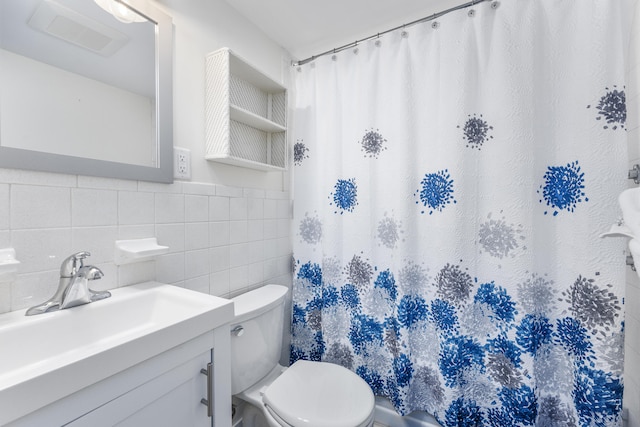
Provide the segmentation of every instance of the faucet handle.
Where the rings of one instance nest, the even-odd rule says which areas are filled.
[[[68,278],[72,277],[77,273],[79,269],[83,267],[83,260],[92,254],[86,251],[82,251],[74,254],[66,258],[61,264],[60,272],[60,276]]]

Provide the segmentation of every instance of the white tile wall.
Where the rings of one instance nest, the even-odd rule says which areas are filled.
[[[290,206],[288,193],[197,183],[177,182],[169,185],[112,179],[0,169],[0,248],[14,247],[21,262],[16,281],[0,283],[0,313],[23,309],[48,299],[57,288],[60,262],[74,251],[86,250],[92,253],[88,261],[102,269],[106,276],[92,285],[96,289],[108,289],[151,280],[156,280],[219,296],[232,296],[268,282],[290,285],[291,244],[289,240]],[[115,240],[157,237],[159,244],[169,246],[169,252],[153,261],[117,266],[113,262]]]
[[[627,268],[627,273],[625,305],[625,350],[624,391],[623,406],[628,409],[627,427],[640,427],[640,280],[637,274]],[[625,89],[627,104],[627,120],[629,167],[640,163],[640,51],[640,9],[636,6],[628,59],[627,85]],[[636,185],[630,180],[630,187]]]

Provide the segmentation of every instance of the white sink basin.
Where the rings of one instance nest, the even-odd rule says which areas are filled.
[[[231,321],[234,311],[232,301],[169,285],[150,282],[112,290],[110,298],[74,308],[33,316],[24,316],[25,310],[0,315],[0,426],[5,424],[57,400]]]

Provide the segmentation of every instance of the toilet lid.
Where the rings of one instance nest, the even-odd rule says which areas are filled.
[[[276,415],[292,426],[317,427],[358,427],[368,420],[374,409],[375,402],[373,393],[367,383],[353,372],[341,366],[329,363],[298,360],[271,384],[264,392],[263,401]]]

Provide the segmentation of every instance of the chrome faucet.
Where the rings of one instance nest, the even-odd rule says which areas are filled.
[[[88,287],[89,281],[100,279],[103,275],[102,271],[98,268],[90,265],[84,266],[82,261],[90,255],[90,252],[83,251],[70,256],[63,261],[60,268],[60,276],[58,288],[53,297],[43,303],[28,309],[26,313],[27,316],[45,313],[46,312],[65,309],[103,299],[110,297],[111,293],[107,291],[94,291]]]

